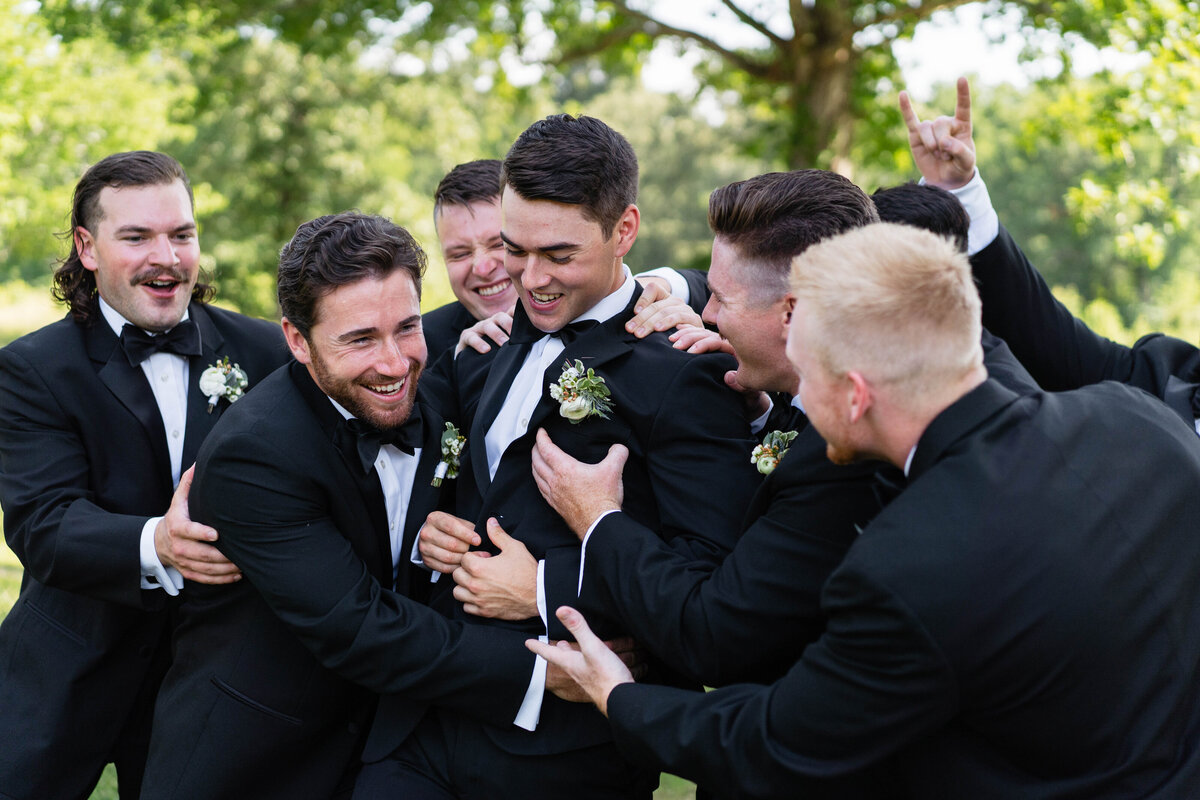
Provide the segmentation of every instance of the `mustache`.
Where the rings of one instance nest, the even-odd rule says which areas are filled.
[[[131,278],[131,285],[138,285],[158,280],[169,280],[180,283],[187,283],[187,275],[181,270],[169,267],[151,267],[140,271]]]

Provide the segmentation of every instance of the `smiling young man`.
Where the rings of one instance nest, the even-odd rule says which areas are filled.
[[[287,358],[278,326],[205,305],[213,290],[200,281],[200,252],[190,186],[181,165],[166,154],[140,151],[110,155],[89,168],[74,193],[70,254],[55,274],[55,294],[69,305],[70,316],[20,339],[0,351],[0,491],[6,539],[25,567],[21,593],[0,632],[0,796],[33,800],[87,796],[108,761],[116,764],[122,797],[138,797],[155,693],[169,660],[169,600],[185,582],[235,582],[239,573],[211,543],[218,532],[187,520],[185,474],[206,435],[231,402],[222,398],[212,407],[200,386],[200,374],[223,358],[239,365],[252,387]],[[180,484],[180,503],[171,502],[175,484]]]
[[[453,622],[403,595],[428,585],[428,577],[409,562],[417,530],[429,512],[441,506],[452,485],[434,486],[444,420],[415,400],[426,351],[418,310],[424,254],[406,231],[383,218],[345,212],[304,223],[280,255],[278,288],[284,331],[295,361],[272,374],[226,417],[200,452],[191,500],[192,514],[222,531],[219,547],[245,574],[238,585],[189,589],[176,639],[176,658],[160,692],[143,795],[144,799],[333,798],[349,794],[377,693],[389,693],[390,721],[400,737],[417,722],[428,703],[443,702],[498,724],[513,721],[535,663],[521,651],[520,634]]]
[[[732,546],[740,513],[758,481],[748,458],[752,446],[739,397],[721,381],[734,362],[724,354],[691,355],[674,349],[664,333],[639,339],[626,329],[641,291],[624,262],[639,231],[636,157],[625,138],[597,118],[558,115],[533,124],[513,145],[504,163],[502,205],[506,269],[520,297],[509,342],[485,355],[464,349],[453,365],[465,445],[454,514],[432,514],[421,535],[425,564],[447,573],[462,565],[463,585],[444,579],[436,584],[434,604],[473,627],[516,630],[560,639],[564,632],[543,610],[576,596],[581,552],[577,537],[539,495],[530,469],[530,453],[539,427],[579,459],[596,461],[617,441],[632,450],[627,475],[627,508],[682,551],[708,563],[718,561]],[[372,734],[356,797],[390,797],[421,786],[429,797],[649,797],[657,775],[632,769],[613,749],[604,721],[590,708],[548,697],[538,711],[542,685],[535,680],[521,725],[484,725],[450,712],[431,713],[407,743]],[[583,396],[608,400],[608,408],[573,421],[563,414],[576,362],[593,377]],[[514,575],[516,590],[504,603],[479,608],[472,588]],[[462,555],[471,545],[485,552]],[[382,711],[376,729],[388,721]]]

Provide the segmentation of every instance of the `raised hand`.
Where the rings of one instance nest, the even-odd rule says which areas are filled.
[[[591,631],[582,615],[572,607],[564,606],[557,610],[556,615],[575,638],[578,648],[565,641],[552,645],[532,639],[526,641],[526,646],[533,652],[543,657],[552,665],[562,670],[582,689],[601,712],[607,715],[607,699],[613,688],[622,683],[630,683],[634,681],[633,675],[625,662]],[[567,696],[548,684],[548,688],[566,699],[574,699]]]
[[[957,80],[957,99],[954,117],[940,116],[931,121],[921,122],[917,116],[908,93],[902,90],[899,95],[899,106],[909,134],[909,144],[914,160],[926,183],[948,190],[960,188],[971,180],[975,173],[976,161],[975,145],[972,136],[971,107],[969,85],[965,76]]]
[[[491,348],[490,340],[498,346],[503,345],[508,339],[511,333],[513,320],[511,314],[506,312],[498,312],[491,316],[477,322],[462,332],[455,350],[456,355],[467,347],[481,353],[489,352]]]
[[[425,523],[418,535],[419,544],[418,549],[426,566],[440,573],[450,574],[459,567],[463,556],[469,551],[470,547],[479,545],[481,541],[471,522],[444,512],[436,511],[429,514]]]
[[[604,460],[594,465],[578,461],[555,445],[543,428],[536,433],[536,444],[532,452],[532,466],[535,482],[543,496],[581,540],[595,519],[608,510],[620,510],[623,499],[622,473],[629,451],[624,445],[613,444]]]

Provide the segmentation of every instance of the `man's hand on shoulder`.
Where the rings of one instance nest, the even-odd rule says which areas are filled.
[[[489,339],[498,346],[502,346],[508,339],[511,333],[513,321],[512,314],[505,312],[498,312],[492,316],[479,321],[462,332],[455,350],[455,356],[468,347],[480,353],[490,352],[491,346]]]
[[[702,321],[692,308],[682,300],[672,295],[669,283],[663,278],[647,276],[637,276],[637,280],[643,285],[643,292],[635,305],[635,316],[626,323],[625,329],[639,338],[643,338],[655,331],[667,331],[682,325],[703,326]]]
[[[231,583],[241,579],[241,571],[212,544],[218,537],[217,531],[209,526],[194,522],[190,519],[187,501],[194,473],[194,465],[184,473],[173,496],[170,508],[155,528],[154,539],[156,553],[164,566],[176,568],[185,580],[214,585]]]

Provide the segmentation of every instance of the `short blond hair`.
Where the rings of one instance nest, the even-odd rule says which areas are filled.
[[[875,384],[889,384],[919,399],[949,386],[982,363],[981,334],[981,305],[968,260],[948,239],[913,227],[890,223],[876,223],[835,236],[810,248],[792,261],[791,288],[804,314],[810,352],[832,375],[843,376],[855,370]]]

